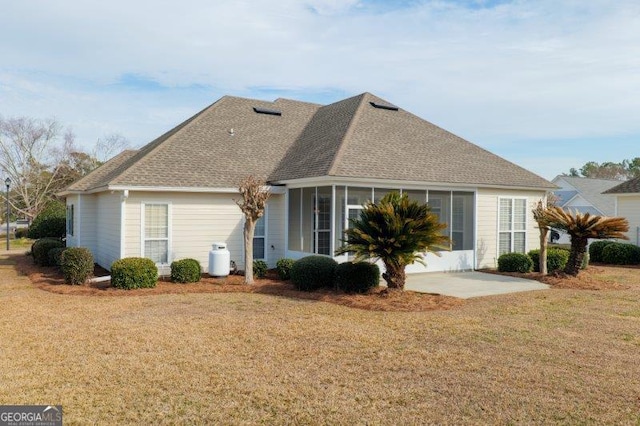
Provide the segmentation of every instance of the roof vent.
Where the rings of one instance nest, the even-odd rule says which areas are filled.
[[[385,104],[373,102],[370,102],[371,105],[375,108],[389,110],[393,111],[397,111],[400,109],[396,106],[391,104]]]
[[[254,112],[261,114],[271,115],[280,116],[282,115],[282,112],[278,110],[265,108],[257,107],[253,107]]]

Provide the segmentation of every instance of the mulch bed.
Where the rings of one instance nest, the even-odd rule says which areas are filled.
[[[273,271],[269,271],[266,278],[256,280],[255,285],[245,285],[243,276],[233,275],[223,278],[214,278],[204,275],[200,282],[184,284],[173,283],[164,279],[159,280],[155,288],[128,290],[119,289],[112,287],[110,281],[96,282],[83,285],[66,285],[61,274],[55,267],[40,267],[34,264],[32,258],[24,255],[17,255],[12,257],[21,272],[29,277],[32,283],[39,289],[58,294],[89,296],[135,296],[169,294],[202,293],[251,293],[266,294],[289,298],[322,301],[365,310],[412,312],[450,309],[463,305],[465,301],[454,297],[420,293],[409,291],[390,291],[383,287],[377,288],[366,294],[347,294],[325,289],[313,292],[297,291],[289,281],[279,281]],[[93,276],[106,276],[109,272],[97,266]]]
[[[560,271],[555,271],[548,275],[543,275],[539,272],[523,273],[517,273],[499,272],[495,270],[482,270],[482,272],[498,274],[499,275],[505,275],[534,280],[550,285],[554,288],[565,289],[594,290],[621,290],[630,288],[630,286],[615,282],[596,278],[596,275],[601,275],[605,272],[604,268],[592,265],[586,269],[580,271],[577,277],[570,276]]]

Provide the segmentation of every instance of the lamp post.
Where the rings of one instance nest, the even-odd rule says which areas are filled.
[[[9,177],[8,176],[5,180],[6,190],[6,222],[7,220],[6,227],[6,250],[9,251],[10,249],[10,224],[9,226],[10,218],[10,211],[9,192],[11,181]]]

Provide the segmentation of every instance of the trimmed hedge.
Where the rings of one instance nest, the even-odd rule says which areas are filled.
[[[633,265],[640,264],[640,247],[631,244],[614,242],[605,246],[602,251],[602,262],[607,264],[626,265]]]
[[[548,248],[547,253],[547,269],[549,273],[554,271],[563,269],[568,261],[570,252],[566,249],[560,248]],[[531,259],[533,263],[533,272],[540,272],[539,264],[539,260],[540,250],[536,249],[528,252],[528,255]]]
[[[49,237],[63,239],[66,235],[66,208],[65,204],[59,201],[52,201],[35,218],[30,226],[27,234],[30,239],[39,239]]]
[[[68,248],[64,247],[57,247],[52,249],[48,251],[49,264],[53,266],[60,267],[61,267],[61,259],[62,253]]]
[[[337,265],[335,272],[335,283],[337,288],[347,293],[365,293],[379,285],[380,277],[380,272],[379,267],[375,264],[364,262],[345,262]]]
[[[171,268],[171,281],[179,283],[191,283],[200,281],[201,277],[201,266],[197,259],[186,258],[181,260],[173,261],[170,266]]]
[[[44,238],[36,241],[32,246],[31,252],[34,258],[35,263],[41,266],[53,266],[50,262],[49,253],[50,250],[56,248],[64,248],[65,244],[61,240],[50,238]]]
[[[290,272],[292,282],[298,290],[307,291],[314,291],[321,288],[328,287],[333,287],[335,271],[337,263],[334,259],[324,256],[314,255],[302,258],[294,262]]]
[[[520,253],[505,253],[498,258],[498,270],[501,272],[512,272],[527,273],[533,271],[533,262],[531,258],[526,254]]]
[[[591,262],[604,263],[603,256],[603,251],[606,246],[616,243],[615,241],[607,240],[600,240],[592,242],[589,246],[589,253]]]
[[[277,274],[280,280],[289,280],[291,277],[290,273],[292,268],[295,261],[292,259],[287,258],[283,258],[278,260],[276,264],[276,268]]]
[[[77,285],[84,284],[89,277],[93,274],[94,268],[94,259],[92,254],[89,249],[81,247],[72,247],[66,249],[62,252],[60,264],[61,269],[67,284]]]
[[[158,270],[155,264],[150,258],[129,257],[115,261],[111,266],[111,282],[114,287],[124,289],[151,288],[156,286],[158,278]]]
[[[266,262],[262,260],[254,260],[253,263],[253,273],[255,278],[264,278],[266,275],[268,268],[268,266]]]

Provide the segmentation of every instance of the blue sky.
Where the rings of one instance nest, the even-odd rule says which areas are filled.
[[[367,90],[489,150],[550,179],[588,161],[618,161],[640,155],[640,4],[635,0],[498,1],[342,0],[281,0],[277,2],[239,0],[129,1],[32,0],[4,2],[0,19],[0,115],[54,118],[74,130],[79,144],[89,150],[97,139],[116,132],[127,137],[135,147],[145,144],[226,94],[270,100],[282,97],[327,104]]]

